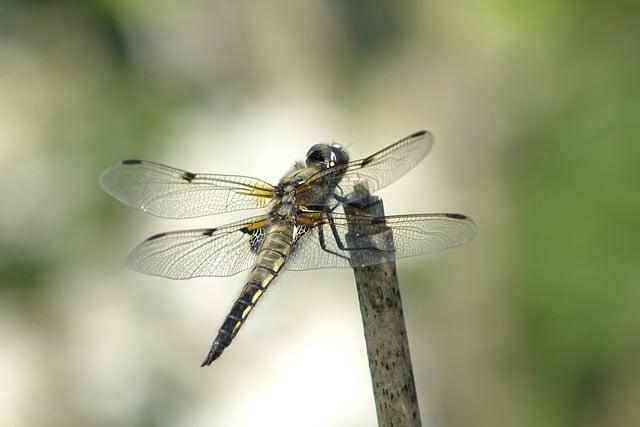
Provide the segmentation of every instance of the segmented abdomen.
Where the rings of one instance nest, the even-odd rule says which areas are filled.
[[[264,242],[258,251],[256,263],[250,273],[248,280],[219,330],[209,353],[201,366],[209,365],[221,355],[224,350],[231,342],[254,307],[269,285],[275,278],[284,265],[285,261],[291,250],[293,237],[293,226],[289,223],[272,225],[265,238]]]

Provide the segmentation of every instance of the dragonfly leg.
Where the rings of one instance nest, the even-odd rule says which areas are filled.
[[[350,248],[345,245],[340,237],[331,213],[336,210],[339,205],[336,205],[328,209],[327,214],[328,222],[334,238],[339,249],[345,251],[377,250],[380,251],[380,249],[372,246],[370,247]],[[351,258],[337,252],[333,251],[327,247],[326,240],[324,232],[324,228],[320,225],[319,230],[319,235],[320,245],[323,250],[344,259],[349,259]],[[333,197],[341,203],[349,201],[347,198],[334,194]]]
[[[347,247],[342,241],[340,237],[337,229],[333,220],[331,213],[327,215],[328,220],[332,233],[337,245],[340,250],[349,251],[362,251],[373,250],[383,252],[387,252],[389,251],[372,246],[353,248]],[[320,228],[320,232],[322,232],[322,228]]]
[[[327,247],[325,239],[323,227],[319,227],[319,235],[320,245],[323,250],[327,252],[337,256],[341,258],[349,260],[350,258],[341,254],[331,250]],[[337,245],[340,247],[340,244]]]
[[[346,205],[350,204],[351,205],[355,205],[359,207],[363,207],[370,203],[371,199],[357,193],[351,193],[345,196],[333,193],[332,198],[336,200],[339,204]],[[330,209],[332,212],[338,205],[337,205]],[[364,193],[367,195],[369,193]]]

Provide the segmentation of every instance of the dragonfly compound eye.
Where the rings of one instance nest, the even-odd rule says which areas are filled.
[[[325,144],[317,144],[312,146],[307,153],[306,157],[306,161],[307,165],[311,164],[316,165],[330,161],[330,152],[329,147]]]
[[[345,150],[339,144],[316,144],[309,149],[306,160],[307,166],[313,165],[314,166],[320,166],[323,168],[332,167],[338,165],[344,164],[348,162],[348,156]]]
[[[330,146],[331,156],[331,161],[335,164],[331,166],[339,166],[348,163],[349,159],[348,153],[346,151],[343,147],[337,144],[333,144]]]

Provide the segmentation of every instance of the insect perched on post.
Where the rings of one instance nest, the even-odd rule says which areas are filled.
[[[156,234],[140,244],[127,258],[127,263],[133,270],[174,279],[185,279],[203,276],[229,276],[251,268],[247,281],[220,329],[202,366],[211,365],[231,342],[264,292],[282,270],[302,270],[326,268],[351,268],[351,253],[361,266],[379,263],[382,256],[398,258],[420,255],[463,244],[475,235],[475,223],[462,214],[441,213],[386,216],[382,219],[365,216],[350,219],[351,227],[356,223],[358,230],[377,229],[382,222],[393,231],[393,249],[369,239],[353,240],[348,244],[346,237],[349,226],[346,215],[337,211],[342,203],[357,201],[353,196],[358,188],[370,194],[394,182],[421,161],[432,146],[433,138],[429,132],[419,131],[363,159],[351,161],[345,149],[336,144],[316,144],[308,150],[305,161],[296,163],[275,186],[259,179],[243,176],[194,173],[147,161],[126,160],[104,172],[99,180],[103,189],[117,200],[156,216],[171,218],[190,218],[241,210],[269,208],[267,213],[219,227]]]

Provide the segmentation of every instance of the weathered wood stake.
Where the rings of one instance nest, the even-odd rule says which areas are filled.
[[[344,208],[349,222],[349,231],[346,238],[348,246],[363,247],[363,239],[373,247],[381,249],[380,264],[365,266],[358,260],[365,256],[370,257],[371,251],[364,252],[352,251],[352,261],[363,323],[378,422],[378,426],[421,426],[421,422],[411,361],[409,347],[396,271],[395,260],[392,255],[393,245],[392,231],[382,221],[378,224],[379,228],[375,234],[370,234],[370,229],[365,233],[356,217],[367,216],[378,219],[384,217],[384,207],[381,199],[370,195],[366,192],[365,198],[360,194],[358,203],[345,204]]]

